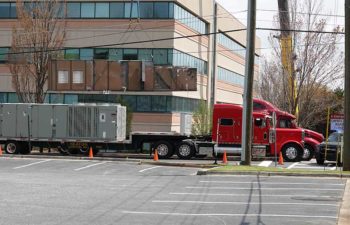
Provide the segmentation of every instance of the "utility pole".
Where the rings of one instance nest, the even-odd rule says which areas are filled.
[[[241,165],[250,165],[251,163],[252,128],[252,123],[253,93],[254,71],[255,46],[256,14],[256,0],[249,0],[248,3],[247,43],[246,53],[245,72],[244,90],[243,101],[243,108],[242,131],[242,146]]]
[[[344,122],[344,136],[343,141],[344,139],[343,158],[343,170],[346,171],[350,171],[350,32],[350,0],[345,0],[345,86],[344,93],[345,97],[344,104],[344,115],[345,113]]]
[[[279,38],[281,47],[281,59],[283,68],[289,79],[289,89],[288,100],[290,104],[291,113],[295,115],[298,119],[298,108],[297,93],[296,86],[297,86],[294,68],[294,55],[292,47],[293,42],[292,35],[290,29],[290,20],[289,11],[288,0],[278,0],[279,16],[281,35]]]

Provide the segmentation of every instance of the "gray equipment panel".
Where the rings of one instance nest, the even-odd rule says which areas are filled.
[[[0,104],[3,113],[0,112],[0,134],[3,138],[12,139],[28,137],[28,118],[31,134],[31,139],[42,139],[46,140],[55,139],[63,139],[69,141],[79,140],[90,141],[116,142],[125,140],[125,133],[126,119],[125,112],[126,108],[118,104],[105,104],[101,105],[95,104],[77,104],[73,105],[51,104]]]

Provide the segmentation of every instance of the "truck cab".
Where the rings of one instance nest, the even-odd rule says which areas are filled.
[[[266,113],[270,115],[274,112],[276,113],[277,123],[277,128],[292,129],[301,129],[296,123],[296,117],[288,112],[282,111],[275,106],[268,102],[260,99],[253,99],[253,111]],[[324,140],[323,134],[308,129],[304,129],[305,133],[304,144],[304,151],[302,159],[308,161],[314,156],[316,150],[318,145]]]
[[[281,128],[277,128],[275,132],[277,138],[272,142],[270,137],[272,134],[272,121],[271,116],[263,112],[253,112],[252,117],[253,127],[252,132],[252,157],[259,157],[274,156],[276,150],[277,155],[281,151],[286,161],[299,161],[303,154],[303,141],[304,133],[302,129],[294,129],[291,133],[291,129]],[[214,148],[216,152],[220,152],[221,153],[225,151],[229,153],[240,154],[242,150],[241,146],[242,138],[242,117],[243,107],[239,105],[223,104],[215,104],[213,112],[213,117],[212,140],[217,143]],[[274,142],[274,141],[276,141],[276,146]],[[275,151],[275,146],[277,147]]]

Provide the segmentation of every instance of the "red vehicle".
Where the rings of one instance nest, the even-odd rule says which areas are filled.
[[[225,104],[215,104],[213,112],[213,117],[212,140],[218,144],[214,147],[217,152],[227,151],[229,153],[241,153],[242,127],[242,117],[243,107],[239,105]],[[271,141],[273,133],[272,126],[272,120],[271,116],[263,112],[253,112],[253,132],[252,155],[262,157],[275,155],[275,143]],[[303,154],[303,147],[304,131],[300,128],[296,128],[292,130],[288,128],[284,128],[278,127],[276,131],[277,140],[276,144],[277,148],[277,156],[282,151],[283,158],[287,161],[301,161]]]
[[[295,116],[289,113],[282,111],[275,106],[268,102],[260,99],[253,99],[253,111],[257,112],[266,113],[270,115],[274,112],[276,113],[277,127],[281,128],[294,129],[300,129],[295,122],[296,118]],[[305,134],[304,145],[304,149],[303,160],[310,160],[314,155],[318,145],[324,140],[324,136],[320,133],[310,130],[304,128]]]

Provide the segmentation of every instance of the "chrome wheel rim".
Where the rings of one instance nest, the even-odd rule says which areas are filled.
[[[186,156],[190,155],[190,150],[191,152],[190,146],[189,146],[185,144],[184,145],[180,145],[179,150],[179,154],[182,156]]]
[[[165,144],[160,144],[159,146],[158,144],[157,151],[158,155],[163,156],[167,155],[167,154],[169,150],[168,151],[168,146]]]
[[[304,148],[303,159],[308,159],[310,157],[311,153],[310,149],[306,148]]]
[[[7,152],[11,154],[14,154],[16,152],[17,148],[16,144],[12,143],[8,143],[10,144],[7,144],[6,149]]]
[[[288,147],[286,150],[286,155],[288,159],[295,159],[297,156],[297,149],[294,147]]]

